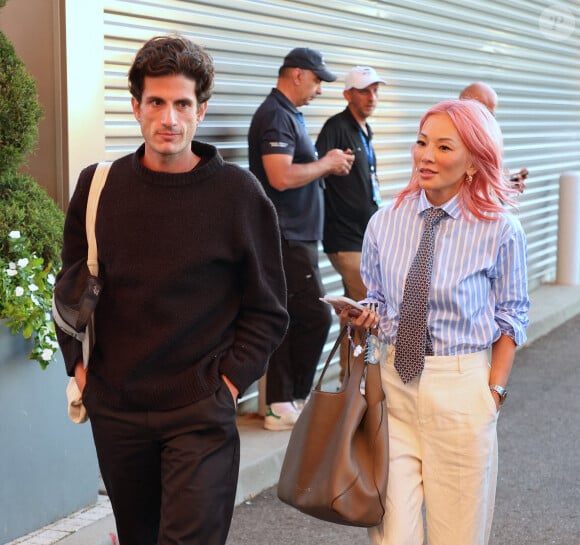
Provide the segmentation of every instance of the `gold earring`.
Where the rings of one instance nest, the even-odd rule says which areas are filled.
[[[466,174],[466,178],[465,178],[467,183],[470,185],[472,183],[473,179],[472,175],[468,174]]]

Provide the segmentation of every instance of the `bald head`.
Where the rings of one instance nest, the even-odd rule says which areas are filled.
[[[460,94],[459,99],[471,99],[479,101],[481,103],[494,115],[498,104],[498,98],[496,92],[488,85],[482,82],[474,82],[467,86]]]

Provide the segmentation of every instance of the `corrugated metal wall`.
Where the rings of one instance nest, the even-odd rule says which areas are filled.
[[[206,46],[214,57],[217,76],[214,96],[197,137],[216,144],[226,158],[247,167],[246,135],[253,112],[275,84],[278,67],[286,52],[301,44],[323,50],[327,64],[339,75],[339,82],[325,85],[322,97],[303,109],[310,130],[314,139],[325,119],[344,108],[341,83],[344,73],[355,64],[369,64],[391,83],[381,93],[381,101],[372,120],[383,197],[387,199],[407,183],[410,165],[409,149],[422,113],[435,102],[457,95],[470,81],[483,80],[495,88],[500,98],[497,116],[504,134],[506,165],[513,170],[526,166],[531,174],[521,201],[520,213],[529,241],[529,271],[531,287],[555,279],[559,174],[567,170],[580,170],[580,20],[578,6],[562,6],[546,0],[497,0],[486,2],[471,0],[400,0],[389,2],[366,0],[335,0],[325,6],[299,1],[214,0],[206,2],[171,0],[104,0],[106,84],[106,151],[110,159],[134,150],[142,138],[130,110],[125,77],[134,53],[146,39],[157,34],[177,31]],[[340,291],[340,281],[322,254],[321,261],[328,291]]]

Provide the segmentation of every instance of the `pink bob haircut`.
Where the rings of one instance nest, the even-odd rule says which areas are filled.
[[[471,183],[465,181],[461,186],[459,192],[460,203],[464,211],[469,210],[476,218],[492,220],[496,214],[505,211],[502,204],[515,205],[512,197],[517,191],[508,181],[503,166],[503,138],[497,121],[483,105],[476,100],[456,99],[441,102],[431,107],[424,115],[420,122],[419,133],[428,117],[437,114],[447,114],[451,120],[470,155],[476,172]],[[414,168],[409,183],[396,197],[395,208],[405,198],[419,193],[421,190],[416,172]]]

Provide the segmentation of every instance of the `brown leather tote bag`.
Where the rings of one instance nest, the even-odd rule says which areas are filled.
[[[337,392],[325,392],[321,390],[322,381],[332,359],[347,331],[346,325],[341,332],[324,366],[321,376],[292,431],[283,464],[277,490],[280,500],[313,517],[338,524],[363,527],[371,527],[380,524],[385,513],[387,483],[388,479],[388,433],[386,401],[381,382],[379,363],[367,363],[364,353],[356,357],[349,355],[349,363],[343,389]]]

